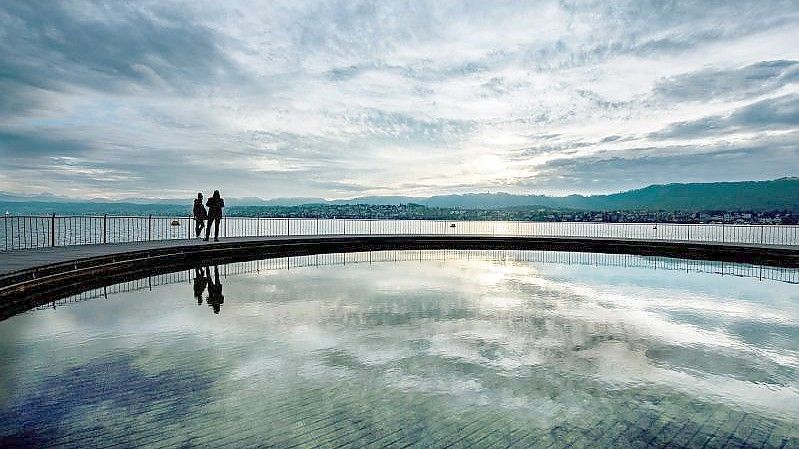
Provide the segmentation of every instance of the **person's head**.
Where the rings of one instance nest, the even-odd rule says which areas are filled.
[[[215,190],[213,194],[213,197],[216,198],[220,198],[220,194],[219,190]]]
[[[197,197],[198,199],[202,199],[203,197],[202,193],[200,192],[198,192]]]

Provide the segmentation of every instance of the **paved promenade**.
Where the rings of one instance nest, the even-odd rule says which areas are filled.
[[[669,240],[643,240],[635,239],[568,237],[527,237],[499,236],[493,237],[478,235],[473,236],[467,235],[448,236],[436,235],[314,235],[306,236],[249,237],[222,238],[218,243],[203,241],[199,239],[181,239],[108,244],[97,244],[56,247],[0,252],[0,276],[16,272],[54,264],[61,264],[77,260],[120,255],[135,252],[145,252],[155,250],[203,250],[248,243],[275,244],[290,244],[294,242],[307,242],[311,240],[332,243],[353,238],[374,239],[411,240],[420,238],[445,240],[498,241],[517,240],[523,243],[531,240],[561,242],[570,240],[581,243],[588,240],[596,242],[600,245],[604,242],[610,243],[627,242],[637,244],[649,244],[655,246],[674,246],[683,245],[692,247],[725,248],[735,247],[744,252],[756,250],[768,250],[794,252],[799,252],[799,248],[792,246],[746,244],[738,243],[704,242]]]
[[[116,255],[133,252],[161,249],[201,246],[213,246],[228,243],[254,241],[285,240],[292,237],[240,237],[220,239],[220,243],[206,242],[199,239],[181,239],[108,244],[97,244],[51,247],[0,252],[0,276],[14,272],[52,264],[57,264],[82,259]]]

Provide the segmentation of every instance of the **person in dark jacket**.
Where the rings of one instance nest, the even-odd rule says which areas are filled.
[[[222,216],[222,210],[224,207],[224,200],[220,196],[219,190],[215,190],[212,197],[207,200],[206,204],[208,207],[208,220],[205,237],[205,241],[209,240],[211,225],[213,222],[214,226],[214,241],[218,243],[219,226]]]
[[[195,221],[195,227],[196,237],[199,238],[203,229],[205,226],[205,221],[208,217],[208,214],[203,203],[203,197],[202,193],[198,193],[197,197],[194,201],[193,209],[193,213]]]

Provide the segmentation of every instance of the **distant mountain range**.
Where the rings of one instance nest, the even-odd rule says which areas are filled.
[[[538,195],[512,195],[503,193],[489,194],[472,194],[439,196],[413,201],[423,205],[439,207],[483,208],[487,209],[526,206],[534,206],[588,210],[726,210],[769,210],[780,209],[799,210],[799,178],[794,177],[768,181],[755,181],[653,185],[643,188],[614,194],[585,196],[579,195],[572,195],[561,197]]]
[[[768,210],[783,209],[799,211],[799,178],[791,177],[767,181],[752,181],[653,185],[643,188],[614,194],[585,196],[581,195],[557,196],[535,195],[517,195],[505,193],[480,193],[432,196],[433,197],[371,196],[340,200],[327,200],[320,198],[281,198],[266,200],[259,198],[225,198],[229,206],[294,206],[306,204],[318,204],[339,205],[348,204],[389,205],[413,203],[430,207],[476,209],[495,209],[525,207],[589,210],[680,210],[685,211],[708,210]],[[164,208],[182,210],[191,204],[191,199],[157,199],[138,202],[95,199],[83,201],[50,195],[22,196],[0,192],[0,202],[5,209],[17,209],[23,205],[14,203],[45,203],[61,209],[68,203],[96,213],[112,213],[111,210],[128,209],[135,205],[137,210],[149,205],[160,213]]]

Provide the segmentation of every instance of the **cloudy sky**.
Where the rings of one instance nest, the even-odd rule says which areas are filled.
[[[798,1],[529,1],[395,1],[109,2],[5,0],[0,7],[0,191],[56,194],[77,197],[176,197],[219,187],[227,196],[315,196],[337,198],[376,194],[425,194],[497,191],[556,194],[612,192],[654,183],[762,179],[799,175],[799,5]]]

